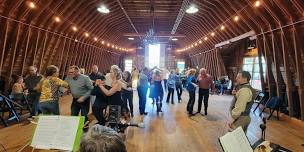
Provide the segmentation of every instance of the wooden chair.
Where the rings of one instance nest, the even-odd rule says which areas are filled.
[[[267,107],[268,108],[270,109],[270,114],[268,118],[267,119],[269,120],[273,114],[274,111],[277,111],[277,118],[279,121],[279,112],[281,105],[281,99],[279,99],[279,98],[275,96],[276,97],[271,97],[267,102],[265,106],[260,114],[261,115]]]

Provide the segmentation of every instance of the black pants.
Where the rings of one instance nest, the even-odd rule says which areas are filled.
[[[187,110],[189,113],[190,114],[194,113],[193,112],[193,108],[195,101],[195,91],[189,91],[189,100],[187,106]]]
[[[144,86],[140,86],[136,89],[138,90],[139,102],[139,111],[142,116],[145,112],[145,108],[146,104],[147,93],[148,87]]]
[[[27,97],[28,102],[29,100],[29,104],[30,102],[32,106],[31,109],[31,116],[35,116],[37,113],[41,113],[41,111],[39,109],[39,103],[40,93],[36,92],[29,92],[28,96]]]
[[[129,109],[132,116],[133,116],[133,91],[123,91],[122,96],[123,106],[127,108],[129,104]]]
[[[87,116],[89,112],[90,102],[90,98],[85,99],[84,102],[81,103],[77,102],[78,98],[73,98],[73,101],[71,107],[71,115],[74,116],[78,116],[80,111],[81,111],[81,116],[85,116],[85,122],[88,121],[88,116]]]
[[[173,105],[174,101],[174,88],[169,88],[168,86],[168,91],[166,103],[167,101],[168,103],[171,95],[171,102]]]
[[[176,85],[176,89],[179,102],[181,99],[182,92],[183,90],[182,85]]]
[[[100,101],[95,101],[92,107],[92,111],[94,115],[98,121],[98,125],[99,124],[104,126],[106,122],[106,121],[103,114],[103,110],[106,109],[106,105],[99,102]]]
[[[202,103],[202,99],[204,102],[204,109],[206,114],[208,106],[209,93],[209,89],[205,89],[199,88],[199,92],[198,107],[198,112],[201,112]]]

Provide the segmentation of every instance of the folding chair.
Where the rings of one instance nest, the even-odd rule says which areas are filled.
[[[267,119],[269,120],[271,116],[272,116],[274,111],[277,111],[277,118],[279,121],[279,111],[281,104],[281,99],[280,99],[277,97],[271,97],[270,100],[268,100],[265,106],[260,114],[261,115],[267,107],[268,108],[270,109],[270,114],[268,118]]]
[[[0,94],[0,96],[2,100],[1,102],[3,103],[2,110],[5,112],[9,112],[9,116],[8,121],[14,120],[14,119],[19,122],[20,120],[20,118],[14,107],[13,103],[15,102],[13,101],[4,95],[2,94]],[[3,115],[2,116],[3,118]]]
[[[257,96],[254,101],[256,104],[257,102],[257,106],[255,107],[253,112],[255,112],[257,109],[261,104],[264,105],[266,104],[268,97],[268,95],[267,94],[263,92],[259,92]]]
[[[22,115],[23,110],[27,110],[30,114],[31,112],[31,107],[25,95],[23,93],[23,100],[15,100],[14,96],[13,95],[9,95],[9,97],[13,102],[14,100],[13,105],[16,105],[15,110],[19,110],[19,114]]]

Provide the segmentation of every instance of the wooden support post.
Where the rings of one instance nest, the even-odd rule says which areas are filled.
[[[38,36],[37,37],[35,49],[33,57],[32,65],[34,65],[35,64],[36,56],[38,49],[39,44],[40,34],[40,32],[42,31],[38,30]]]
[[[61,71],[62,69],[61,70],[62,64],[63,56],[65,49],[67,39],[65,36],[64,40],[63,45],[61,52],[59,52],[60,54],[58,65],[58,67]]]
[[[71,45],[72,41],[75,41],[73,40],[69,40],[69,44],[66,52],[67,52],[65,56],[65,61],[63,63],[63,68],[61,63],[61,65],[62,75],[61,73],[62,78],[62,80],[66,71],[68,58],[69,58],[69,54],[71,47]]]
[[[291,74],[290,67],[288,59],[288,54],[284,39],[284,32],[282,28],[281,27],[281,32],[280,36],[281,40],[283,55],[284,67],[286,75],[286,90],[288,101],[288,105],[289,115],[290,117],[294,116],[293,107],[292,89],[292,79]]]
[[[4,60],[4,55],[6,48],[8,34],[9,22],[10,21],[6,20],[6,25],[4,38],[3,42],[3,46],[2,51],[0,65],[0,77],[2,75],[2,71]]]
[[[265,79],[263,73],[264,73],[262,59],[262,46],[260,46],[260,42],[259,44],[258,39],[256,39],[256,44],[258,52],[258,56],[259,68],[260,77],[261,81],[262,91],[265,92]]]
[[[30,39],[31,33],[31,27],[29,27],[27,39],[25,51],[23,58],[23,62],[21,70],[21,75],[25,74],[24,73],[24,68],[26,64],[26,62],[28,51],[28,47]]]
[[[40,71],[42,71],[42,66],[45,52],[46,46],[48,35],[47,31],[46,33],[45,31],[45,39],[44,39],[42,51],[39,63],[38,64],[38,71],[42,72]]]
[[[274,62],[276,79],[275,77],[276,83],[276,92],[278,97],[281,98],[280,87],[279,78],[280,73],[281,75],[280,70],[280,69],[278,61],[278,56],[277,54],[279,50],[275,50],[275,37],[273,32],[271,32],[272,46],[272,51]]]
[[[9,77],[9,81],[8,81],[9,83],[7,84],[11,84],[13,70],[16,56],[16,53],[18,45],[20,34],[21,25],[19,24],[18,24],[16,37],[15,42],[13,49],[12,59],[10,65],[9,75],[8,75]]]
[[[295,55],[296,65],[296,71],[297,71],[296,75],[299,83],[298,90],[300,105],[301,115],[301,119],[303,122],[304,118],[304,76],[303,72],[304,72],[302,68],[303,66],[303,62],[302,62],[304,59],[302,57],[303,47],[299,47],[300,44],[301,46],[301,42],[300,39],[297,35],[297,30],[294,25],[292,29],[292,35]]]
[[[266,37],[264,33],[264,32],[262,33],[263,37],[263,47],[265,54],[265,59],[267,67],[266,68],[267,73],[266,73],[268,81],[267,81],[269,92],[269,97],[273,97],[274,96],[273,91],[274,93],[273,89],[274,89],[272,82],[271,82],[272,80],[270,74],[271,76],[272,70],[271,71],[272,66],[271,65],[272,61],[270,57],[270,51],[267,47],[267,42]]]

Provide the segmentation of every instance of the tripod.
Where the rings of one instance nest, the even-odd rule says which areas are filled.
[[[262,119],[263,123],[261,125],[260,123],[260,128],[262,132],[261,133],[261,139],[264,140],[265,140],[265,136],[266,124],[266,119],[264,116]]]

